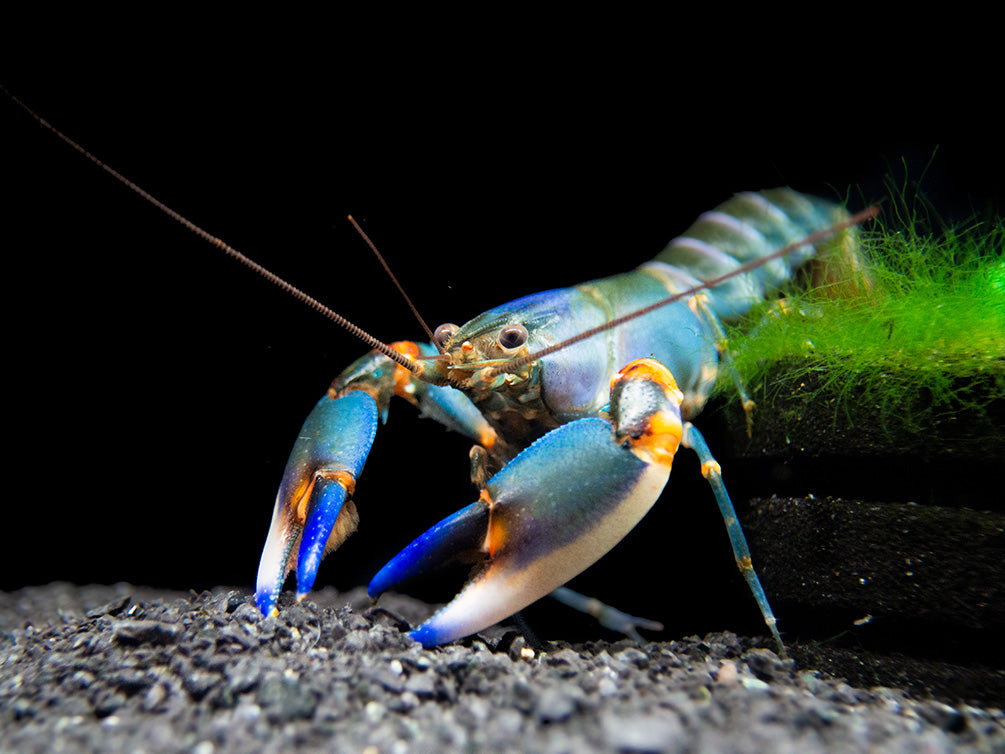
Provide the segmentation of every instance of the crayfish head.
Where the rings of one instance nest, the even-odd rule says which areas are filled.
[[[499,434],[515,447],[523,447],[556,425],[543,401],[541,385],[542,366],[540,360],[531,360],[505,372],[501,369],[541,348],[542,319],[531,306],[513,306],[519,301],[489,311],[461,326],[444,325],[436,330],[437,345],[441,348],[450,385],[465,392]],[[546,317],[554,317],[553,311],[549,310]]]
[[[443,325],[437,329],[437,342],[448,357],[450,368],[458,376],[450,379],[452,383],[465,382],[490,383],[494,386],[509,385],[531,378],[536,368],[536,363],[507,375],[500,381],[497,374],[491,378],[481,371],[500,367],[552,344],[554,331],[562,316],[554,305],[553,292],[543,292],[522,298],[491,309],[462,325]]]
[[[506,317],[504,322],[495,317],[486,323],[485,314],[461,327],[454,325],[441,325],[437,330],[435,336],[444,352],[449,381],[452,385],[470,392],[504,389],[515,389],[531,380],[536,365],[531,363],[513,372],[499,372],[498,368],[529,353],[530,332],[524,324],[512,317]]]
[[[493,370],[529,353],[528,346],[531,340],[531,333],[519,312],[513,311],[508,307],[499,307],[475,318],[463,326],[448,324],[439,326],[432,337],[447,363],[448,378],[451,385],[465,390],[478,389],[492,389],[525,381],[530,375],[531,369],[525,369],[513,374],[491,374]]]

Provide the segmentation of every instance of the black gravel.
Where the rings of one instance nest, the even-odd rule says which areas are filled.
[[[402,632],[403,620],[418,621],[430,612],[425,604],[392,595],[372,610],[361,591],[341,595],[322,589],[300,606],[284,602],[279,617],[261,620],[247,594],[231,590],[184,594],[122,585],[81,587],[55,584],[0,595],[0,752],[241,752],[307,750],[343,752],[436,752],[713,751],[718,752],[1005,751],[1005,715],[999,710],[922,698],[891,687],[858,688],[728,633],[637,646],[629,642],[547,645],[545,651],[534,650],[515,632],[498,629],[461,644],[425,651]]]

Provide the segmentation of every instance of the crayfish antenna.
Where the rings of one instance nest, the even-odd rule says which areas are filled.
[[[126,187],[181,225],[299,301],[341,327],[360,340],[412,372],[418,379],[436,384],[442,384],[446,380],[435,375],[435,370],[395,350],[294,285],[202,228],[105,163],[78,143],[48,122],[0,83],[0,90],[41,126]]]
[[[434,344],[439,353],[443,354],[443,348],[436,340],[433,333],[390,268],[383,256],[369,237],[352,216],[348,215],[348,220],[373,252],[387,274],[398,290],[427,336],[428,340]]]

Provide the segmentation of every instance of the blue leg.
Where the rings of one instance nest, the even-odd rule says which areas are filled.
[[[684,424],[682,445],[695,451],[701,463],[702,474],[711,486],[728,533],[738,568],[745,579],[756,601],[764,619],[775,640],[781,656],[786,656],[785,649],[776,625],[776,620],[759,579],[753,567],[748,546],[733,505],[721,477],[721,467],[714,459],[702,435],[690,422]]]

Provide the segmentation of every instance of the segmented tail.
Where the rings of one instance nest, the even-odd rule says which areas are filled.
[[[787,187],[755,192],[740,193],[699,217],[682,235],[674,239],[652,262],[670,265],[701,280],[717,278],[752,260],[766,256],[815,232],[823,230],[846,220],[849,214],[838,204],[796,192]],[[792,279],[795,270],[815,256],[831,255],[831,249],[838,248],[842,257],[854,243],[854,229],[846,229],[835,237],[814,245],[809,245],[721,283],[709,293],[710,306],[719,318],[728,319],[741,315]]]

